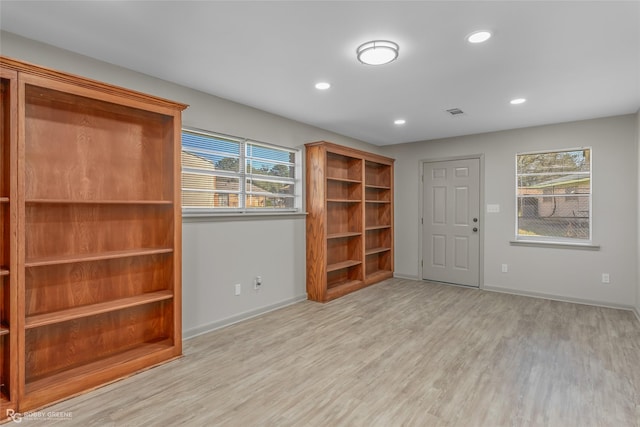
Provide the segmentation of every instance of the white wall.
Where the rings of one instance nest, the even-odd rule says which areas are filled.
[[[636,310],[636,315],[640,321],[640,109],[636,115],[636,133],[637,139],[638,161],[637,173],[638,175],[638,233],[637,241],[638,243],[638,256],[636,264],[637,266],[637,281],[636,304],[635,306]]]
[[[623,116],[560,124],[392,146],[385,149],[385,154],[396,158],[395,265],[396,275],[420,277],[420,211],[420,168],[421,160],[480,154],[484,154],[484,203],[500,205],[501,213],[483,213],[482,224],[484,235],[484,287],[503,291],[538,295],[631,308],[637,292],[638,234],[638,144],[636,130],[636,115]],[[602,246],[599,251],[512,246],[508,242],[514,239],[515,219],[515,156],[517,152],[577,147],[593,146],[593,243]],[[601,273],[610,273],[611,283],[607,285],[601,283]],[[509,273],[500,273],[503,262],[509,265]]]
[[[205,221],[185,219],[183,226],[183,326],[185,337],[306,297],[305,258],[305,224],[304,215],[282,219],[269,219],[261,218],[214,220]],[[0,51],[3,55],[185,103],[191,106],[183,113],[183,125],[190,126],[300,149],[307,142],[326,140],[370,151],[377,151],[378,147],[193,90],[129,70],[17,36],[3,31],[0,35]],[[263,288],[257,293],[252,290],[253,279],[257,274],[263,277]],[[244,292],[239,296],[234,296],[235,283],[241,283]]]

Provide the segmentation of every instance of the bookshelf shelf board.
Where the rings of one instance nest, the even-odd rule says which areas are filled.
[[[139,205],[170,205],[174,202],[165,200],[91,200],[69,199],[28,199],[24,202],[32,204],[111,204],[116,205],[116,204]]]
[[[368,226],[364,229],[367,231],[378,230],[383,229],[387,229],[392,227],[389,225],[376,225],[374,226]]]
[[[343,233],[335,233],[329,234],[327,235],[327,239],[333,239],[344,238],[361,236],[363,234],[359,232],[345,232]]]
[[[168,289],[163,291],[152,292],[131,297],[110,301],[67,309],[54,312],[30,316],[26,317],[25,329],[29,329],[76,319],[128,308],[160,301],[167,300],[173,298],[173,292]]]
[[[392,249],[388,247],[378,247],[376,248],[367,249],[365,252],[366,255],[372,255],[384,252],[389,251]]]
[[[92,254],[74,255],[70,255],[50,257],[35,258],[25,262],[25,267],[36,267],[49,265],[53,265],[82,262],[96,261],[121,258],[137,256],[144,256],[174,252],[172,248],[142,248],[140,249],[136,249],[117,251],[111,251]]]
[[[330,181],[334,181],[350,183],[359,184],[363,181],[359,180],[346,178],[334,177],[327,177],[327,180]]]
[[[332,264],[327,265],[327,272],[335,271],[355,266],[362,264],[362,262],[357,260],[347,260],[338,263]]]

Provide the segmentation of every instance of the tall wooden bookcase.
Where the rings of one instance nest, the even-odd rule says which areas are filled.
[[[187,106],[71,75],[0,57],[1,73],[16,76],[8,97],[3,96],[3,124],[3,148],[2,191],[9,187],[9,202],[2,202],[4,229],[15,230],[9,250],[9,275],[3,275],[3,287],[15,282],[15,292],[3,293],[3,324],[7,323],[5,309],[9,311],[9,328],[3,326],[3,351],[9,354],[9,392],[21,413],[102,385],[181,355],[181,244],[180,151],[181,111]],[[17,124],[5,116],[15,110]],[[14,245],[18,263],[11,263]],[[15,212],[15,222],[4,219]],[[3,266],[7,257],[3,248]]]
[[[17,73],[12,70],[0,69],[0,136],[1,140],[0,153],[0,337],[0,422],[6,415],[8,410],[17,410],[17,373],[17,343],[18,339],[17,314],[17,246],[16,241],[17,211],[16,163],[17,137],[17,96]]]
[[[393,276],[393,163],[393,159],[327,142],[306,143],[306,206],[308,215],[306,224],[307,268],[307,297],[313,301],[325,302]]]

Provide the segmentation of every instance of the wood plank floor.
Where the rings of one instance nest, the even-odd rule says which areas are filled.
[[[391,279],[326,304],[303,302],[184,342],[186,357],[45,409],[73,413],[70,420],[29,421],[27,425],[136,426],[479,426],[602,426],[623,427],[640,425],[640,323],[631,312],[503,294],[409,280]]]

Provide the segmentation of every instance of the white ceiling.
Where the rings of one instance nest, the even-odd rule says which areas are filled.
[[[640,1],[553,1],[224,1],[0,1],[0,29],[69,50],[378,145],[400,143],[630,113],[640,110]],[[401,46],[398,60],[385,66],[366,66],[356,61],[355,48],[362,43],[374,39],[391,39]],[[483,45],[470,45],[464,37],[476,29],[490,29],[495,35]],[[316,81],[329,81],[333,86],[324,93],[313,88]],[[517,107],[509,104],[510,98],[524,97],[529,101]],[[444,111],[454,107],[462,109],[465,115],[452,117]],[[392,124],[395,118],[407,119],[403,127]]]

